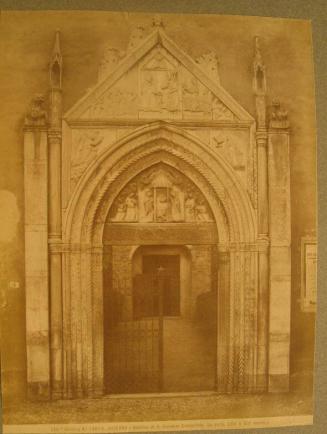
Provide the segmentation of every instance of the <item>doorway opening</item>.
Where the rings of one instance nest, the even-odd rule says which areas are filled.
[[[198,272],[204,258],[197,254],[200,248],[195,248],[193,254],[188,246],[173,246],[156,245],[131,248],[128,257],[131,275],[129,279],[113,279],[107,291],[107,315],[105,310],[105,364],[107,393],[114,394],[180,392],[188,392],[214,390],[216,382],[216,344],[217,340],[216,319],[216,288],[209,288],[204,284],[202,291],[199,282]],[[115,264],[115,253],[112,253],[112,276],[118,275],[114,272]],[[203,266],[202,273],[207,274],[212,272],[210,266]],[[212,276],[202,275],[203,282],[213,280]],[[120,247],[120,261],[122,255]]]

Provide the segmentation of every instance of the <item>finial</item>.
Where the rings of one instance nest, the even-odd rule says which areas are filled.
[[[262,63],[262,57],[260,49],[260,40],[259,36],[255,36],[254,40],[255,44],[255,61],[258,63]]]
[[[153,16],[153,20],[152,23],[153,27],[160,28],[164,28],[164,25],[160,14],[155,14],[154,18]]]
[[[60,47],[60,31],[57,27],[55,34],[55,39],[52,56],[52,62],[53,62],[57,61],[61,63],[62,61],[62,59]]]

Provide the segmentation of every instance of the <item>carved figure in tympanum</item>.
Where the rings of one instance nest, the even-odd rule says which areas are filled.
[[[121,192],[116,199],[109,214],[112,222],[123,221],[138,222],[180,222],[184,221],[195,222],[197,221],[202,222],[212,221],[211,212],[205,198],[195,185],[181,174],[174,170],[166,168],[164,164],[161,164],[140,174],[132,181],[133,187],[132,192],[129,183]]]

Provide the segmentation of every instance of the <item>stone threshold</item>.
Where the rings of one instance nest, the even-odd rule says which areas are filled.
[[[215,391],[194,391],[192,392],[170,392],[142,393],[120,394],[111,394],[105,395],[98,399],[121,399],[125,398],[129,399],[157,398],[163,398],[186,397],[197,397],[216,396],[221,395]]]

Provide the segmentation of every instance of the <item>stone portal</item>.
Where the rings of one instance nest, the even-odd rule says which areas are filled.
[[[215,55],[202,56],[196,61],[181,50],[158,26],[147,37],[134,39],[123,55],[112,49],[105,54],[97,84],[66,113],[62,115],[62,61],[58,31],[50,64],[50,116],[45,112],[43,96],[35,96],[25,121],[24,146],[27,365],[29,397],[34,398],[70,398],[127,392],[214,389],[220,393],[247,393],[289,390],[290,296],[290,231],[289,138],[287,112],[275,101],[269,121],[266,106],[266,72],[257,38],[255,42],[253,69],[253,90],[256,107],[256,120],[221,86]],[[122,389],[121,377],[129,378],[126,389]],[[119,358],[115,357],[119,345],[124,346]],[[154,367],[146,368],[151,360]]]

